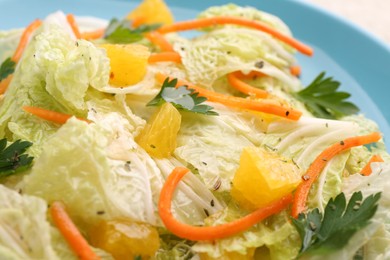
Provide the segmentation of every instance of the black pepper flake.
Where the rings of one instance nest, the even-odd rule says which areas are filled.
[[[156,148],[156,146],[152,144],[149,146],[154,149]]]
[[[210,204],[213,208],[215,204],[213,199],[210,201]]]
[[[206,166],[207,166],[207,163],[202,161],[202,164]]]
[[[219,178],[214,185],[213,188],[215,191],[219,189],[221,186],[221,181]]]
[[[33,57],[36,58],[36,55],[34,53]]]
[[[344,141],[340,141],[340,145],[344,145],[345,144]]]
[[[329,126],[328,123],[325,124],[326,128],[330,127]]]
[[[75,44],[78,48],[79,46],[79,44],[77,40],[75,43]]]
[[[204,211],[207,217],[211,216],[210,215],[207,209],[204,209]]]
[[[285,115],[288,116],[289,116],[290,112],[288,111],[286,111]]]
[[[310,176],[308,175],[303,175],[302,178],[304,181],[308,181],[310,178]]]
[[[23,194],[23,190],[21,189],[19,189],[18,192],[19,194]]]
[[[231,54],[231,51],[227,51],[227,54]]]
[[[98,214],[96,215],[101,215],[105,214],[105,211],[102,210],[100,211],[95,212]]]
[[[322,161],[327,162],[328,160],[326,158],[322,158]]]
[[[255,63],[255,67],[259,69],[262,69],[264,66],[264,61],[259,61]]]
[[[91,108],[91,110],[92,112],[97,113],[97,111],[93,108]]]
[[[181,47],[181,50],[184,51],[186,49],[183,47]]]
[[[131,171],[131,169],[130,162],[126,162],[126,165],[125,163],[124,167],[126,171]]]

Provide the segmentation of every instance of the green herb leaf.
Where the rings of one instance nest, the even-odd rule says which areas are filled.
[[[331,198],[328,203],[325,209],[324,214],[320,213],[318,209],[315,209],[306,214],[300,214],[297,219],[291,219],[297,229],[302,241],[301,251],[299,256],[306,255],[324,255],[340,249],[346,245],[351,237],[359,230],[369,224],[369,220],[373,217],[378,207],[377,203],[380,198],[380,193],[368,196],[363,202],[363,197],[361,192],[354,192],[347,205],[344,193],[339,194],[335,199]]]
[[[131,21],[126,19],[122,20],[112,19],[109,24],[105,32],[105,39],[112,43],[116,43],[120,44],[131,43],[139,41],[144,38],[143,34],[157,29],[161,26],[160,24],[142,25],[136,28],[135,29],[131,28]]]
[[[15,68],[16,64],[15,62],[10,59],[12,58],[8,58],[1,64],[0,69],[0,81],[1,81],[6,78],[10,75],[14,73]]]
[[[28,154],[24,154],[26,151],[32,144],[31,142],[18,140],[11,144],[7,148],[7,141],[5,138],[0,140],[0,177],[8,176],[27,169],[32,166],[33,157],[29,156]]]
[[[309,86],[302,90],[298,92],[294,93],[296,98],[303,102],[309,111],[313,113],[313,115],[323,118],[336,119],[346,115],[356,114],[359,110],[357,106],[345,100],[349,98],[350,94],[346,92],[337,91],[340,85],[339,81],[335,81],[332,77],[325,78],[325,72],[322,72]]]
[[[207,100],[207,98],[198,96],[198,94],[195,90],[191,89],[186,86],[182,86],[176,87],[177,83],[177,79],[170,80],[167,78],[164,82],[160,91],[156,97],[147,104],[147,106],[157,106],[161,105],[166,102],[170,102],[178,109],[189,111],[196,113],[210,115],[218,115],[218,112],[212,111],[213,107],[204,104],[200,104]]]

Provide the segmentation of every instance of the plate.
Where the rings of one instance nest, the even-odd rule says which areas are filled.
[[[281,1],[269,0],[241,0],[235,2],[240,5],[249,5],[274,14],[283,19],[292,30],[295,37],[314,47],[315,55],[310,58],[298,54],[297,58],[303,69],[302,79],[303,83],[307,84],[322,71],[326,71],[328,76],[332,76],[342,83],[342,89],[352,94],[351,101],[358,105],[362,113],[378,123],[382,132],[387,136],[386,143],[390,148],[390,104],[388,100],[390,96],[390,48],[375,37],[343,19],[326,12],[301,0],[285,0]],[[58,0],[54,1],[44,0],[0,0],[0,30],[18,27],[23,27],[35,18],[43,18],[49,13],[59,10],[77,15],[90,15],[108,19],[115,17],[122,17],[138,3],[134,1],[124,0]],[[177,20],[184,20],[194,18],[198,12],[211,5],[220,5],[230,2],[223,0],[199,1],[166,0],[173,11]]]

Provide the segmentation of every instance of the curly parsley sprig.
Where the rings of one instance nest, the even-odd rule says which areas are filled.
[[[5,177],[25,170],[31,167],[33,159],[34,158],[25,153],[30,146],[32,146],[32,142],[18,140],[7,146],[7,139],[0,139],[0,177]]]
[[[0,82],[4,79],[6,79],[9,75],[13,74],[15,69],[16,64],[10,57],[3,61],[3,62],[0,67]]]
[[[157,106],[161,105],[166,102],[170,102],[178,109],[206,115],[218,115],[218,112],[212,111],[213,107],[208,105],[201,104],[207,100],[207,98],[199,96],[195,90],[191,89],[186,86],[177,86],[177,78],[170,81],[167,77],[164,82],[160,91],[156,97],[147,104],[147,106]]]
[[[377,209],[377,204],[380,198],[381,194],[379,193],[369,196],[363,200],[362,192],[354,192],[347,205],[345,194],[341,193],[335,198],[330,198],[323,215],[317,208],[305,214],[299,214],[298,219],[292,219],[293,224],[295,225],[302,241],[302,245],[299,256],[308,255],[324,255],[335,251],[344,247],[356,232],[369,224]]]
[[[340,87],[340,82],[336,81],[331,77],[325,77],[325,71],[315,78],[311,84],[304,89],[293,94],[299,100],[303,102],[308,110],[314,115],[322,118],[337,119],[343,116],[357,113],[360,110],[357,106],[350,102],[346,101],[351,95],[346,92],[338,91],[339,85]]]
[[[133,43],[141,40],[144,38],[143,34],[149,32],[153,31],[159,28],[162,24],[141,25],[136,28],[132,28],[132,21],[125,19],[124,20],[112,19],[109,24],[105,32],[104,38],[112,43],[124,44],[129,43]]]

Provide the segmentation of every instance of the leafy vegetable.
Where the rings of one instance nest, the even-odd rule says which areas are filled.
[[[344,247],[352,236],[358,231],[369,224],[369,220],[373,217],[378,207],[377,203],[380,198],[381,193],[377,193],[369,196],[363,201],[363,196],[360,191],[353,194],[347,205],[344,193],[340,193],[335,199],[330,199],[325,209],[324,216],[317,208],[311,211],[305,216],[303,213],[299,214],[298,219],[292,219],[293,223],[298,231],[302,241],[302,245],[300,255],[304,255],[328,254]]]
[[[350,97],[350,94],[346,92],[337,91],[340,85],[340,82],[336,81],[331,77],[325,78],[325,72],[323,72],[318,76],[317,76],[311,84],[304,89],[300,91],[295,93],[295,97],[304,103],[309,111],[311,111],[316,117],[335,119],[339,118],[343,116],[357,113],[359,109],[356,105],[344,100]]]
[[[131,43],[139,41],[143,39],[143,33],[146,33],[155,30],[161,26],[160,24],[142,25],[136,28],[131,28],[131,21],[125,19],[123,20],[112,19],[109,24],[105,32],[105,39],[113,43]]]
[[[163,84],[161,89],[157,96],[146,105],[149,106],[158,106],[166,102],[171,102],[176,108],[201,114],[210,115],[218,115],[218,112],[212,111],[213,107],[206,105],[200,104],[207,100],[207,98],[198,96],[198,93],[191,89],[186,86],[181,86],[177,87],[177,79],[170,80],[166,79]]]
[[[13,143],[7,147],[7,140],[8,139],[4,138],[0,140],[0,176],[4,177],[21,171],[31,167],[33,157],[29,156],[28,154],[24,154],[26,151],[32,144],[31,142],[18,140]]]
[[[6,78],[14,72],[16,64],[14,61],[12,61],[10,57],[3,61],[3,62],[0,67],[0,81],[1,81]]]

